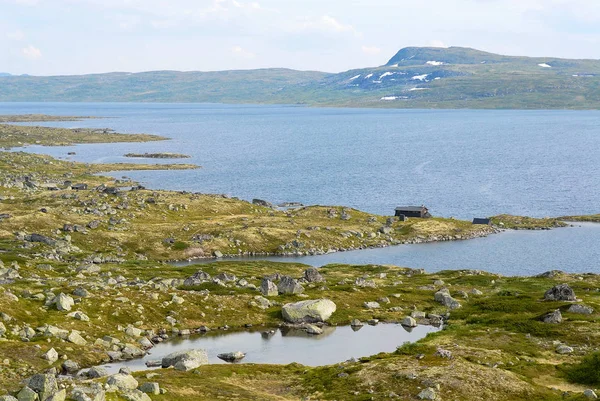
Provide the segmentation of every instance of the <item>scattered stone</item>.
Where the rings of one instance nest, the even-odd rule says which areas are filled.
[[[324,279],[316,267],[310,267],[304,271],[304,278],[307,282],[312,283],[317,283],[322,282],[325,280]]]
[[[64,374],[75,374],[80,368],[77,362],[71,361],[72,360],[67,360],[63,362],[61,366],[63,375]]]
[[[305,324],[303,327],[308,334],[317,335],[323,334],[323,329],[315,325],[309,324]]]
[[[128,374],[119,373],[109,376],[106,383],[110,386],[114,387],[121,391],[132,390],[137,389],[138,383],[136,379],[132,376]]]
[[[42,358],[48,360],[49,363],[52,364],[58,360],[59,356],[57,352],[54,348],[52,348],[49,350],[44,354],[43,354]]]
[[[409,328],[415,327],[419,326],[418,325],[416,321],[413,317],[407,316],[402,320],[401,325],[405,327],[411,327]]]
[[[60,311],[70,311],[74,304],[74,302],[73,298],[63,293],[60,293],[59,295],[55,297],[52,303],[56,305],[56,308]]]
[[[562,322],[562,315],[559,309],[556,309],[556,310],[547,314],[543,316],[543,322],[546,323],[553,324],[557,324]]]
[[[316,300],[307,300],[293,303],[289,303],[283,306],[282,313],[284,320],[291,323],[310,323],[323,322],[329,319],[330,316],[335,312],[336,308],[335,303],[327,299],[320,299]]]
[[[145,393],[139,390],[135,389],[127,391],[121,393],[121,397],[125,399],[127,401],[152,401],[150,397]]]
[[[353,319],[351,322],[351,327],[363,327],[364,325],[361,321],[357,319]]]
[[[420,392],[417,396],[419,399],[424,400],[434,400],[432,401],[438,400],[438,396],[434,389],[430,387],[428,387]]]
[[[295,279],[291,277],[287,276],[282,276],[279,283],[277,287],[279,294],[301,294],[304,290],[303,286]]]
[[[367,309],[378,309],[380,308],[380,304],[377,302],[372,301],[370,302],[365,302],[363,303],[363,307]]]
[[[582,314],[589,315],[593,313],[594,309],[591,307],[586,305],[578,304],[574,304],[569,307],[568,312],[578,314]]]
[[[78,332],[73,330],[67,337],[67,341],[79,345],[85,345],[88,343],[87,342]]]
[[[235,351],[237,352],[222,353],[217,355],[218,358],[227,362],[235,362],[239,361],[244,358],[246,354],[239,351]]]
[[[164,357],[161,362],[163,368],[167,368],[173,366],[176,370],[185,371],[191,370],[208,363],[208,357],[206,351],[201,349],[196,350],[185,350],[172,353]]]
[[[594,391],[595,390],[590,389],[586,389],[583,393],[583,395],[589,399],[597,399],[598,397]]]
[[[561,354],[571,354],[575,351],[574,350],[573,348],[563,344],[559,344],[556,349],[556,353]]]
[[[37,393],[38,393],[40,400],[44,401],[52,395],[58,391],[58,386],[57,381],[55,376],[50,374],[36,374],[29,379],[28,383],[28,387]]]
[[[576,301],[576,297],[574,291],[566,284],[562,284],[555,286],[547,291],[544,295],[544,300],[557,301]]]
[[[156,382],[148,382],[141,385],[140,384],[139,390],[145,393],[150,394],[159,395],[160,393],[160,387],[158,383]]]
[[[20,401],[35,401],[39,400],[39,397],[37,393],[29,387],[25,386],[17,395],[17,400]]]
[[[451,297],[447,289],[442,289],[434,294],[434,299],[438,302],[452,310],[460,308],[462,306],[458,301]]]
[[[268,297],[276,296],[279,294],[278,287],[270,280],[266,278],[265,277],[262,281],[260,286],[260,290],[263,296]]]

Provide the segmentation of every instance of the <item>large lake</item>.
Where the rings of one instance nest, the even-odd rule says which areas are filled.
[[[67,127],[109,127],[125,133],[152,133],[174,138],[164,142],[82,145],[67,147],[30,146],[26,150],[84,162],[173,162],[124,158],[124,153],[172,152],[189,154],[193,158],[180,161],[201,164],[203,169],[187,171],[114,172],[115,176],[127,175],[151,188],[227,194],[245,199],[260,198],[274,202],[295,201],[310,204],[344,205],[383,215],[392,214],[395,206],[405,204],[426,204],[435,215],[465,218],[507,213],[541,217],[600,213],[600,111],[386,110],[190,104],[71,103],[0,103],[0,114],[35,113],[109,117],[75,122],[41,123],[45,125]],[[510,232],[470,241],[405,246],[325,255],[291,260],[317,265],[329,263],[380,263],[424,268],[429,271],[462,268],[480,269],[508,275],[532,275],[551,269],[560,269],[572,272],[600,272],[600,225],[584,224],[580,227],[540,232]],[[72,150],[78,154],[67,157]]]
[[[66,157],[67,151],[77,151],[72,160],[100,162],[144,162],[121,157],[128,152],[175,152],[192,155],[191,161],[204,167],[196,171],[130,172],[125,174],[154,188],[230,194],[244,199],[261,198],[274,202],[295,201],[307,204],[344,205],[379,214],[391,214],[396,205],[427,205],[434,215],[468,218],[505,213],[543,217],[561,215],[598,213],[600,194],[600,111],[387,110],[191,104],[71,103],[0,103],[0,114],[36,113],[101,116],[110,118],[75,122],[43,123],[47,125],[70,127],[110,127],[122,132],[158,134],[174,138],[170,141],[141,144],[82,145],[66,148],[29,147],[31,151]]]

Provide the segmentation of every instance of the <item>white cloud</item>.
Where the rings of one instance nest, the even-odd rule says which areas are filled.
[[[30,45],[22,49],[23,56],[31,60],[36,60],[41,58],[42,54],[40,50],[32,45]]]
[[[329,15],[324,15],[316,18],[304,18],[295,24],[290,25],[291,30],[298,32],[308,32],[312,31],[333,33],[336,34],[351,33],[357,36],[361,36],[361,33],[356,30],[353,25],[342,23],[337,19]]]
[[[8,32],[6,35],[7,38],[11,40],[20,41],[24,39],[25,38],[25,34],[20,30],[14,30],[16,31]]]
[[[257,55],[244,49],[240,46],[234,46],[231,50],[234,55],[244,58],[251,59],[249,58],[253,58]]]
[[[381,53],[381,48],[380,48],[373,46],[365,46],[363,45],[361,49],[363,53],[370,55],[376,55],[380,53]]]

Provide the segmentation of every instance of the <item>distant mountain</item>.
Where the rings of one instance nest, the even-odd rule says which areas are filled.
[[[600,109],[600,60],[577,60],[541,57],[534,58],[498,55],[468,48],[455,47],[445,48],[408,47],[402,49],[383,66],[352,70],[336,74],[310,71],[305,72],[286,69],[272,69],[206,72],[159,71],[139,73],[112,73],[76,76],[34,77],[12,76],[0,77],[0,101],[96,101],[163,102],[276,103],[322,106],[419,108],[506,108],[529,109]]]
[[[11,75],[13,74],[2,72],[0,72],[0,77],[12,76]]]

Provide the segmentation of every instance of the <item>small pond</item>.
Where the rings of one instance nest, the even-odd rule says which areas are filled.
[[[414,342],[425,337],[429,333],[439,331],[440,328],[421,325],[413,329],[405,328],[399,324],[379,324],[374,326],[366,325],[357,330],[349,326],[324,327],[324,333],[318,336],[310,335],[299,329],[275,329],[268,335],[263,331],[225,332],[211,332],[206,335],[174,338],[156,345],[145,357],[132,360],[107,364],[102,366],[111,373],[117,373],[121,367],[127,367],[134,371],[147,369],[145,361],[159,360],[172,352],[190,349],[205,349],[209,357],[209,362],[213,364],[225,362],[217,358],[217,354],[235,351],[247,353],[242,363],[281,364],[298,363],[309,366],[317,366],[338,363],[349,359],[373,355],[382,352],[392,352],[399,346],[406,342]]]

